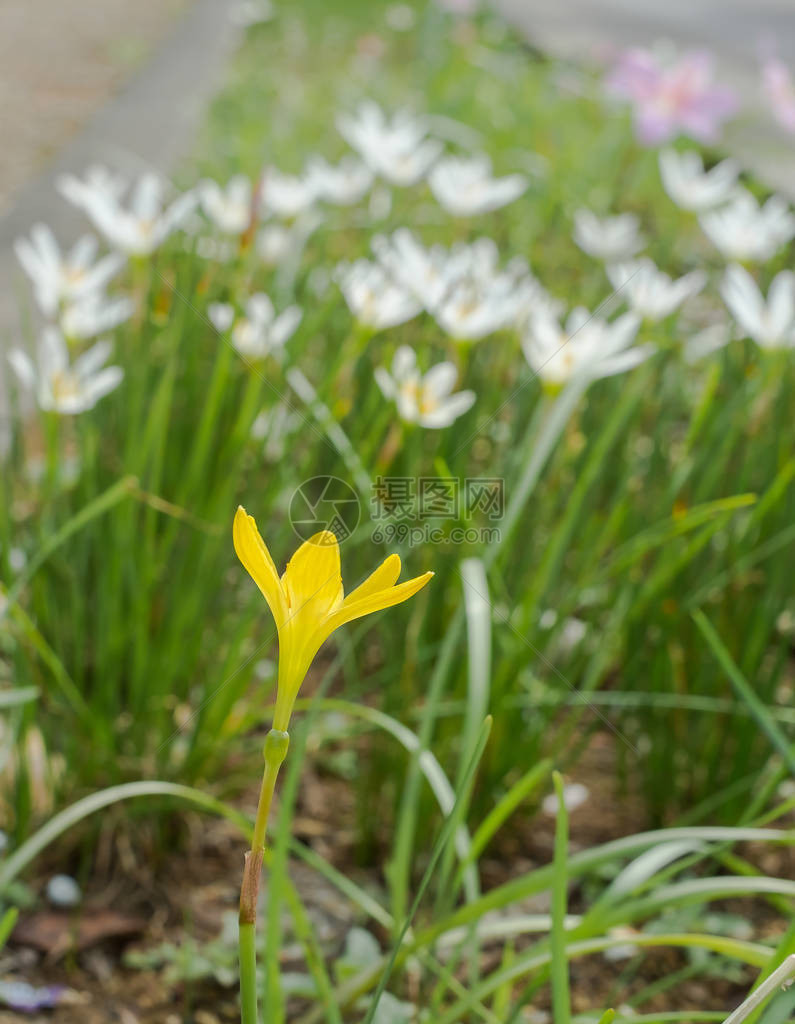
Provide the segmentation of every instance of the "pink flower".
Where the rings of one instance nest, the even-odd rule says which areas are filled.
[[[765,61],[762,71],[762,87],[763,93],[770,105],[772,114],[781,127],[791,133],[795,133],[795,84],[789,70],[783,62],[777,57],[770,57]]]
[[[693,51],[672,62],[665,62],[654,51],[638,48],[632,48],[624,52],[607,78],[606,85],[609,92],[632,103],[636,134],[641,142],[648,145],[658,145],[683,133],[703,142],[714,142],[718,138],[722,123],[736,111],[737,101],[732,91],[714,83],[712,55],[704,51]]]

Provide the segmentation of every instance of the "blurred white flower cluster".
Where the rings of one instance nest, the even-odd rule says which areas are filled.
[[[18,346],[8,356],[19,381],[45,410],[73,414],[90,408],[123,380],[121,367],[107,365],[114,345],[107,335],[133,317],[139,296],[130,284],[118,283],[127,262],[133,275],[177,230],[184,230],[186,247],[205,260],[276,268],[281,294],[290,294],[308,238],[324,223],[330,232],[337,223],[326,208],[360,207],[338,223],[369,226],[372,257],[312,269],[306,280],[318,296],[335,280],[364,337],[403,326],[423,314],[434,322],[440,344],[449,339],[457,352],[500,331],[515,336],[533,374],[554,391],[574,379],[591,380],[629,371],[657,351],[652,328],[707,297],[708,273],[699,267],[674,278],[642,253],[648,238],[635,211],[602,216],[584,207],[573,211],[573,242],[602,264],[612,290],[593,311],[576,304],[570,311],[547,291],[522,254],[503,258],[494,239],[482,236],[447,247],[421,241],[414,225],[379,233],[377,224],[392,210],[391,189],[421,187],[453,218],[484,217],[526,195],[531,184],[524,174],[495,175],[489,155],[477,152],[478,135],[449,119],[415,115],[404,109],[390,114],[370,99],[340,116],[336,127],[353,151],[332,162],[321,154],[310,155],[297,175],[268,164],[255,178],[238,172],[224,182],[206,179],[179,195],[155,173],[147,172],[134,182],[101,168],[90,168],[83,178],[65,174],[57,184],[63,196],[84,212],[106,244],[87,234],[64,252],[47,226],[38,223],[15,247],[45,323],[34,357]],[[662,187],[681,210],[696,214],[705,233],[729,264],[717,286],[724,312],[677,321],[689,325],[680,347],[689,362],[708,356],[740,333],[765,349],[795,346],[795,276],[781,271],[764,294],[752,268],[769,260],[795,236],[795,216],[784,199],[775,195],[762,204],[739,184],[740,167],[728,158],[707,169],[699,152],[668,149],[658,153]],[[434,428],[448,425],[476,403],[473,390],[453,391],[467,360],[444,360],[421,372],[423,354],[402,341],[393,352],[391,369],[378,368],[374,381],[404,421]],[[208,322],[247,362],[284,357],[287,343],[303,321],[302,309],[288,298],[279,313],[264,290],[236,285],[206,306]],[[473,149],[463,153],[445,152],[448,138]]]

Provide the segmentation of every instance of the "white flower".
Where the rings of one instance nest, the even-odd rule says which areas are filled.
[[[611,217],[600,218],[588,209],[580,209],[575,214],[574,241],[583,251],[596,258],[611,262],[617,262],[630,258],[643,248],[645,241],[639,231],[638,217],[629,213]]]
[[[319,155],[309,159],[306,170],[306,179],[309,186],[321,200],[338,205],[351,205],[360,201],[373,184],[373,173],[363,162],[351,156],[345,156],[335,167]]]
[[[31,231],[30,238],[20,238],[13,244],[20,263],[32,282],[37,303],[45,315],[53,317],[62,301],[74,301],[102,288],[119,272],[125,261],[120,254],[109,254],[96,261],[98,240],[92,235],[83,236],[66,254],[62,252],[51,230],[45,224],[36,224]]]
[[[770,349],[795,347],[795,275],[788,271],[782,271],[772,280],[766,300],[749,271],[736,264],[732,264],[727,269],[721,285],[721,294],[731,313],[746,335],[751,338],[762,348]]]
[[[231,328],[230,338],[233,346],[242,356],[254,359],[261,359],[282,349],[300,323],[302,312],[297,306],[290,306],[277,317],[271,299],[265,293],[256,293],[248,298],[244,306],[244,314],[237,317],[233,306],[223,303],[213,303],[208,308],[208,317],[218,331],[224,333]]]
[[[19,348],[12,349],[8,354],[9,361],[21,383],[34,394],[40,409],[71,415],[91,409],[103,397],[118,386],[123,377],[123,370],[117,366],[103,367],[111,352],[111,343],[102,340],[85,352],[70,366],[67,345],[57,328],[49,327],[42,332],[35,365],[28,353]]]
[[[340,264],[335,275],[337,282],[352,313],[361,324],[379,330],[399,325],[415,317],[421,310],[421,305],[411,293],[390,278],[378,264],[363,259],[351,264]]]
[[[620,297],[626,301],[630,308],[642,318],[657,322],[665,318],[675,311],[685,300],[701,291],[706,282],[706,275],[701,271],[693,271],[676,280],[658,269],[650,258],[636,261],[612,265],[607,268],[609,278]]]
[[[410,230],[403,228],[397,230],[389,237],[379,235],[373,238],[372,247],[380,263],[393,279],[414,295],[426,309],[435,309],[449,287],[447,273],[448,253],[439,245],[428,250],[417,240]]]
[[[699,219],[702,229],[723,255],[730,259],[764,261],[770,258],[795,235],[795,219],[786,200],[778,196],[773,196],[761,207],[750,193],[743,189],[739,189],[731,203],[719,209],[702,214]]]
[[[659,167],[664,188],[672,200],[683,209],[702,212],[720,205],[730,200],[735,193],[740,167],[734,160],[727,159],[705,172],[702,157],[697,151],[678,152],[673,149],[665,149],[659,153]]]
[[[407,229],[399,229],[389,238],[378,236],[372,240],[373,248],[381,264],[395,281],[418,299],[444,330],[457,340],[475,340],[508,326],[516,319],[527,298],[520,286],[524,270],[513,265],[499,270],[499,255],[496,245],[491,239],[481,238],[469,244],[459,244],[448,251],[439,245],[426,250]]]
[[[231,9],[229,16],[234,24],[246,28],[269,21],[275,16],[275,9],[271,0],[242,0]]]
[[[435,365],[423,375],[418,368],[416,354],[410,346],[400,346],[394,355],[391,373],[381,366],[375,369],[375,379],[385,398],[396,401],[398,413],[405,421],[415,423],[427,428],[442,428],[448,426],[471,408],[476,398],[475,393],[469,390],[453,393],[457,377],[457,371],[453,363],[445,361]]]
[[[87,295],[64,307],[60,316],[60,327],[65,337],[71,340],[85,340],[110,330],[129,319],[134,309],[133,301],[126,297],[110,298],[101,293],[95,292]]]
[[[103,165],[90,165],[86,171],[84,177],[84,185],[91,190],[107,195],[110,199],[120,199],[129,186],[130,182],[126,176],[120,173],[112,171]]]
[[[361,104],[354,115],[341,115],[337,122],[339,131],[346,140],[359,154],[372,171],[393,185],[402,186],[413,185],[423,178],[442,151],[443,145],[437,140],[427,138],[428,126],[424,119],[416,118],[406,111],[399,111],[390,120],[376,103],[368,101]]]
[[[525,329],[534,315],[539,314],[545,314],[552,317],[560,317],[564,311],[564,304],[550,294],[530,271],[528,267],[524,266],[521,273],[517,266],[517,280],[514,298],[516,305],[516,326],[520,329]]]
[[[264,263],[268,266],[277,266],[292,250],[295,242],[293,234],[289,228],[280,224],[268,224],[263,227],[257,235],[256,244],[257,252]]]
[[[457,216],[470,216],[495,210],[512,202],[524,193],[528,185],[527,179],[522,174],[515,174],[501,178],[493,178],[491,164],[487,155],[468,157],[446,157],[438,161],[428,174],[428,183],[437,200],[447,212]]]
[[[280,173],[276,168],[270,167],[263,172],[261,198],[264,210],[284,219],[292,219],[310,209],[318,198],[315,183],[304,177]]]
[[[232,235],[241,235],[249,228],[252,217],[252,188],[250,180],[244,175],[236,175],[223,187],[213,180],[202,181],[198,187],[198,194],[203,211],[222,233]]]
[[[214,327],[220,332],[226,332],[235,320],[235,310],[234,306],[228,303],[219,303],[211,303],[208,309],[208,317]]]
[[[453,283],[448,292],[433,312],[437,322],[451,337],[457,340],[475,341],[507,327],[515,321],[518,315],[516,281],[509,273],[494,273],[480,278],[474,274],[463,277]]]
[[[62,176],[58,182],[58,188],[69,201],[83,210],[112,246],[132,256],[147,256],[157,249],[174,230],[183,224],[195,207],[197,198],[193,192],[186,192],[179,196],[168,206],[164,205],[165,183],[154,173],[148,172],[143,175],[131,190],[128,207],[121,205],[121,195],[89,181],[84,182],[70,175]]]
[[[594,316],[585,308],[577,307],[570,314],[563,329],[557,318],[540,313],[532,318],[528,332],[522,337],[522,346],[529,365],[542,380],[554,386],[559,386],[580,375],[593,379],[615,375],[637,366],[652,354],[653,346],[633,346],[640,323],[638,316],[632,312],[626,313],[610,323]]]
[[[726,346],[731,339],[730,325],[723,321],[705,327],[686,340],[683,345],[683,356],[686,362],[693,364]]]

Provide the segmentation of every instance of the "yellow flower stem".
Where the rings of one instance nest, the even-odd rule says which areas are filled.
[[[265,764],[254,829],[251,849],[246,855],[240,898],[239,933],[239,957],[242,1024],[257,1024],[256,916],[260,876],[264,854],[268,820],[278,774],[289,748],[289,734],[285,731],[271,729],[266,739],[263,752]]]
[[[271,729],[266,738],[264,749],[265,766],[259,800],[252,841],[252,852],[264,850],[267,824],[276,781],[281,766],[286,756],[289,744],[289,734],[285,731]]]

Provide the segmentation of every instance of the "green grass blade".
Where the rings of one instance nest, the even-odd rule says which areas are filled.
[[[362,1024],[372,1024],[379,1000],[385,990],[395,966],[404,939],[429,884],[437,863],[453,835],[458,822],[460,807],[464,793],[468,791],[475,774],[487,742],[491,727],[491,719],[489,716],[484,722],[466,774],[458,791],[455,804],[447,817],[434,845],[429,862],[424,873],[409,912],[405,918],[389,959],[380,977],[365,1017]]]
[[[777,751],[781,754],[791,773],[795,777],[795,754],[793,748],[764,704],[758,697],[739,669],[711,623],[700,609],[692,613],[694,621],[709,645],[713,653],[741,699],[745,702],[760,727]]]
[[[0,950],[2,950],[12,932],[18,917],[18,908],[12,907],[6,910],[0,920]]]
[[[489,813],[473,835],[468,860],[477,860],[499,829],[533,791],[538,788],[552,769],[552,760],[545,759],[532,767],[517,780]]]
[[[133,496],[137,487],[137,480],[133,477],[125,477],[114,484],[74,515],[43,544],[16,579],[13,586],[8,590],[5,603],[0,608],[0,622],[4,618],[11,606],[15,604],[25,586],[55,550],[86,525],[125,499]]]
[[[114,786],[90,795],[76,802],[56,815],[23,843],[7,858],[0,863],[0,893],[53,841],[81,821],[107,807],[126,800],[144,797],[171,797],[194,805],[206,811],[226,818],[239,828],[244,837],[251,838],[252,825],[248,818],[232,807],[201,790],[173,783],[154,781],[143,781]]]
[[[556,771],[552,776],[558,803],[555,831],[552,890],[551,970],[553,1013],[556,1024],[569,1024],[571,1016],[566,930],[566,921],[568,894],[568,814],[565,802],[564,784],[560,773]]]
[[[13,707],[28,703],[37,699],[39,695],[39,690],[35,687],[32,686],[28,687],[22,687],[7,691],[0,691],[0,710],[4,710]]]

